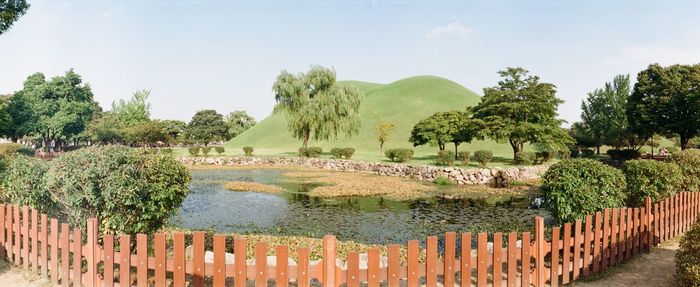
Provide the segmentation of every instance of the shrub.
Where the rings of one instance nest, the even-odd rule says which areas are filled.
[[[211,147],[207,146],[201,148],[201,151],[205,158],[206,157],[207,157],[211,150]]]
[[[438,152],[436,159],[436,163],[439,165],[443,165],[452,166],[454,163],[455,153],[452,151],[447,150],[443,150]]]
[[[540,163],[545,163],[550,161],[554,158],[555,154],[555,152],[551,151],[540,151],[535,153],[535,162]]]
[[[676,153],[681,150],[679,148],[675,146],[670,146],[672,147],[666,147],[666,149],[668,152],[674,154],[672,153]]]
[[[332,157],[337,159],[342,158],[343,154],[343,149],[341,148],[332,148],[330,151]]]
[[[625,149],[621,151],[621,157],[623,160],[627,160],[638,159],[641,157],[641,153],[637,150],[633,149]]]
[[[700,150],[694,149],[688,149],[682,151],[676,152],[672,154],[671,159],[674,162],[680,167],[684,178],[683,182],[684,186],[682,187],[686,190],[695,192],[700,191]]]
[[[536,157],[535,153],[522,151],[516,154],[515,159],[516,163],[526,165],[531,165],[535,163]]]
[[[606,154],[611,158],[609,159],[617,160],[622,159],[622,150],[614,149],[609,149],[611,150],[607,150]]]
[[[31,148],[21,144],[15,143],[1,143],[0,146],[0,156],[9,157],[7,156],[12,156],[18,154],[20,154],[28,156],[34,156],[34,149]]]
[[[164,154],[171,155],[173,154],[174,150],[171,148],[163,148],[159,149],[160,152]]]
[[[677,285],[687,287],[696,287],[700,286],[700,220],[697,220],[693,225],[690,230],[686,232],[680,240],[679,249],[675,256]]]
[[[452,183],[449,179],[443,176],[438,176],[435,180],[435,184],[437,185],[444,186],[451,185]]]
[[[385,156],[391,160],[391,161],[398,162],[407,162],[411,160],[414,154],[414,150],[413,149],[403,148],[399,148],[395,149],[390,149],[386,151],[385,152]]]
[[[198,156],[201,148],[199,147],[189,147],[188,150],[189,154],[194,157]]]
[[[347,148],[343,148],[343,156],[347,159],[351,159],[355,152],[356,151],[355,148],[349,147],[345,147]]]
[[[563,150],[561,150],[557,151],[559,158],[563,160],[570,159],[572,154],[571,150],[567,149]]]
[[[492,152],[488,150],[479,150],[475,152],[474,153],[474,159],[479,163],[482,168],[486,166],[492,160],[493,156]]]
[[[581,219],[586,215],[607,208],[624,207],[626,182],[622,172],[592,159],[576,159],[561,161],[551,166],[545,173],[542,178],[541,192],[545,198],[545,205],[559,222],[570,222],[576,219]]]
[[[574,147],[573,147],[571,148],[570,149],[570,157],[573,158],[578,158],[580,155],[580,150],[578,148]]]
[[[639,206],[643,205],[645,197],[649,196],[653,202],[672,196],[682,188],[683,182],[683,177],[680,167],[674,163],[669,163],[652,160],[632,160],[626,162],[624,169],[627,187],[627,202],[628,206]]]
[[[462,163],[464,166],[468,165],[470,156],[470,152],[468,151],[461,151],[457,153],[458,160],[459,159]]]
[[[243,149],[245,156],[251,156],[253,155],[253,151],[254,151],[253,147],[249,146],[245,146],[244,148],[243,146]]]
[[[119,234],[151,233],[162,227],[182,203],[188,193],[188,187],[191,177],[187,169],[176,161],[173,157],[160,154],[150,154],[140,149],[112,146],[90,147],[71,152],[53,161],[46,175],[46,190],[57,200],[59,213],[73,226],[82,226],[89,217],[96,217],[100,223],[100,229],[102,233]]]
[[[47,213],[51,213],[55,208],[55,204],[50,195],[45,190],[45,175],[48,170],[48,163],[43,160],[20,155],[7,158],[3,176],[2,187],[0,191],[0,198],[3,202],[7,202],[19,205],[27,205]]]
[[[301,147],[298,149],[298,153],[299,157],[308,157],[308,151],[306,147]]]
[[[307,153],[308,157],[315,158],[319,158],[322,153],[322,148],[320,147],[308,147],[307,149]]]
[[[595,154],[594,150],[586,148],[581,150],[581,155],[588,158],[593,157],[594,153]]]
[[[217,146],[216,148],[215,146],[215,151],[218,155],[222,155],[225,151],[225,148],[221,146]]]

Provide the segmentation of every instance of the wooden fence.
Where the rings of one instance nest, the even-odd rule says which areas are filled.
[[[579,278],[600,272],[627,260],[642,252],[648,252],[650,247],[680,234],[688,229],[700,213],[700,193],[680,193],[675,196],[652,205],[648,197],[644,207],[608,209],[546,231],[543,218],[535,218],[534,233],[465,233],[458,235],[452,232],[445,234],[439,251],[438,237],[428,237],[425,246],[425,258],[421,259],[421,244],[415,240],[408,242],[406,256],[402,256],[399,244],[388,246],[387,258],[383,258],[378,249],[369,249],[366,254],[350,252],[345,263],[336,265],[335,236],[324,236],[322,261],[311,262],[309,248],[298,248],[296,264],[289,264],[289,247],[274,246],[275,256],[270,263],[267,256],[270,246],[261,242],[254,244],[255,262],[246,260],[247,241],[241,238],[234,238],[234,263],[227,262],[226,235],[213,235],[213,260],[205,259],[205,232],[195,232],[192,236],[192,254],[186,256],[185,233],[172,233],[172,246],[166,247],[166,234],[155,234],[150,245],[148,236],[142,233],[135,236],[135,245],[129,235],[116,237],[108,235],[98,239],[98,221],[90,218],[85,230],[74,229],[25,206],[0,205],[0,256],[19,266],[48,278],[54,285],[69,286],[132,286],[178,286],[228,285],[237,286],[309,286],[313,285],[332,286],[358,286],[365,283],[369,286],[439,286],[538,286],[567,284]],[[361,258],[367,258],[361,265]]]

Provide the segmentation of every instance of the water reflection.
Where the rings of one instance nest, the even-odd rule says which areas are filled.
[[[531,230],[534,215],[548,216],[543,210],[533,210],[525,208],[530,200],[526,198],[513,197],[491,204],[484,198],[466,198],[454,199],[436,197],[407,201],[396,201],[380,197],[324,199],[307,195],[309,191],[318,185],[287,182],[281,175],[282,170],[258,170],[208,170],[194,171],[190,194],[176,216],[170,220],[171,224],[181,227],[197,229],[211,229],[218,232],[255,233],[320,237],[326,234],[335,234],[339,239],[378,244],[403,243],[408,240],[441,234],[447,231],[471,232]],[[230,180],[249,181],[279,185],[292,192],[275,194],[226,191],[222,183]]]

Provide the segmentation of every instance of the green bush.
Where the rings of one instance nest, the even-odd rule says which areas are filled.
[[[681,237],[679,248],[675,256],[676,270],[676,282],[678,286],[687,287],[700,287],[700,220],[697,220],[689,230]]]
[[[577,147],[574,147],[570,148],[570,157],[572,158],[576,158],[580,157],[580,151]]]
[[[332,148],[330,151],[332,157],[337,159],[342,158],[343,154],[343,149],[341,148]]]
[[[436,159],[436,163],[439,165],[451,166],[454,164],[455,154],[453,151],[445,150],[443,150],[438,152]]]
[[[613,149],[609,149],[611,150],[607,150],[606,154],[611,158],[609,159],[618,160],[623,158],[622,151],[623,150]]]
[[[159,151],[160,152],[164,154],[171,155],[172,155],[174,151],[173,148],[160,148]]]
[[[35,152],[34,149],[31,148],[21,144],[15,143],[0,143],[0,156],[9,157],[7,156],[12,156],[18,154],[20,154],[28,156],[34,156]]]
[[[531,165],[535,163],[536,158],[536,154],[529,152],[521,151],[516,154],[515,159],[516,163],[518,164],[527,165]]]
[[[491,151],[487,150],[479,150],[475,152],[474,153],[474,158],[479,164],[481,168],[486,167],[487,164],[493,159],[493,155]]]
[[[212,147],[206,146],[201,148],[201,151],[204,156],[204,157],[208,157],[209,152],[210,154],[211,148]]]
[[[96,217],[100,223],[100,229],[102,233],[119,234],[151,233],[162,227],[182,203],[189,191],[190,173],[171,156],[148,153],[141,149],[112,146],[84,148],[67,154],[52,161],[46,176],[46,189],[57,202],[60,216],[73,226],[83,226],[87,218]]]
[[[298,150],[298,156],[301,157],[308,157],[308,152],[306,147],[300,147]]]
[[[464,166],[468,165],[470,156],[470,152],[468,151],[459,151],[457,154],[458,159],[461,161]]]
[[[438,176],[435,180],[435,184],[440,186],[444,186],[451,185],[452,183],[449,179],[443,176]]]
[[[678,147],[674,146],[669,146],[671,147],[666,147],[666,150],[670,153],[676,153],[680,151],[680,149]]]
[[[683,188],[688,191],[692,191],[695,192],[700,191],[700,150],[694,149],[688,149],[676,152],[672,154],[671,159],[674,162],[680,167],[684,177],[683,184],[684,184]]]
[[[545,163],[549,162],[554,159],[556,152],[554,151],[540,151],[535,153],[535,162],[540,163]]]
[[[321,156],[322,152],[322,148],[320,147],[308,147],[307,149],[307,153],[308,157],[315,158],[317,158]]]
[[[641,157],[641,153],[637,150],[633,149],[625,149],[621,151],[621,156],[623,160],[627,160],[638,159]]]
[[[355,152],[356,151],[355,148],[349,147],[343,148],[343,152],[342,150],[343,156],[347,159],[351,159]]]
[[[225,151],[225,148],[221,146],[217,146],[216,148],[215,146],[215,151],[218,155],[222,155]]]
[[[571,150],[567,149],[563,150],[559,150],[557,151],[559,158],[563,160],[570,159],[571,157]]]
[[[669,163],[652,160],[630,160],[625,163],[624,171],[627,187],[627,202],[628,206],[640,206],[644,204],[645,197],[650,196],[652,203],[674,195],[682,188],[683,177],[680,167],[674,163]]]
[[[189,154],[194,157],[198,156],[201,149],[201,148],[197,146],[195,147],[189,147],[188,150]]]
[[[2,183],[2,187],[0,191],[0,201],[19,205],[27,205],[47,213],[52,213],[55,209],[55,204],[49,193],[46,192],[45,185],[46,181],[44,177],[48,170],[48,162],[36,158],[19,155],[8,158],[5,164]]]
[[[414,154],[414,150],[413,149],[403,148],[397,148],[395,149],[390,149],[386,151],[385,152],[385,156],[392,161],[397,162],[407,162],[411,160]]]
[[[243,146],[243,149],[245,156],[251,156],[253,155],[253,151],[254,151],[253,147],[249,146],[245,146],[244,148]]]
[[[606,208],[622,207],[626,198],[625,191],[626,184],[625,179],[621,171],[591,159],[575,159],[571,160],[564,160],[554,164],[548,169],[542,177],[541,191],[545,199],[545,205],[559,222],[570,222]]]
[[[584,157],[588,158],[593,157],[595,153],[594,150],[586,148],[581,150],[581,156]]]

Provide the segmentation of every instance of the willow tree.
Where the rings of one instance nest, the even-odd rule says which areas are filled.
[[[309,139],[320,140],[326,140],[337,139],[338,135],[343,133],[349,136],[356,134],[360,126],[359,111],[361,94],[356,88],[337,84],[334,70],[318,66],[314,66],[306,73],[292,74],[283,70],[274,82],[273,89],[277,103],[274,109],[274,113],[283,113],[287,115],[287,123],[288,129],[294,137],[303,141],[303,146],[307,147]]]

